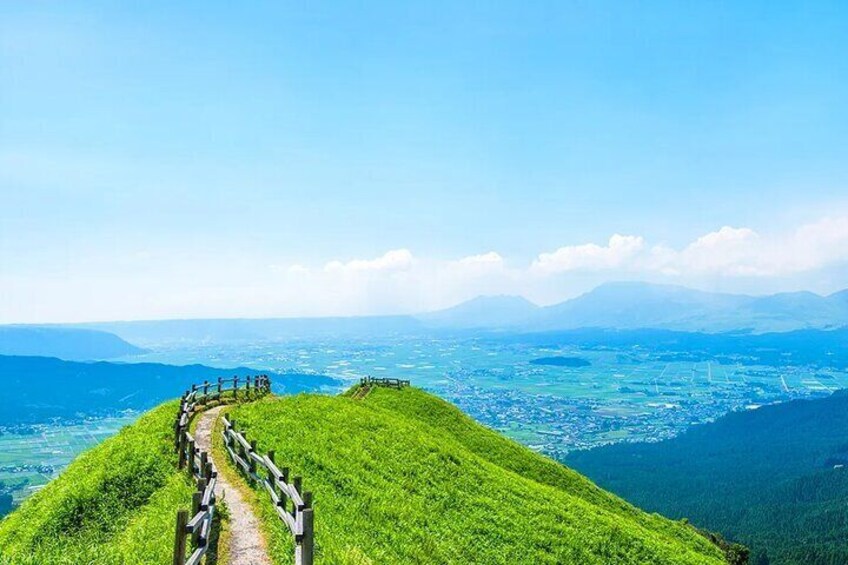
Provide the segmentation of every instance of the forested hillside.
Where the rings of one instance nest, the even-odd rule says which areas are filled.
[[[720,532],[749,546],[752,551],[752,563],[759,565],[772,564],[834,565],[848,563],[848,470],[848,426],[848,392],[840,391],[825,399],[795,401],[728,415],[711,424],[699,426],[674,439],[657,443],[613,445],[570,455],[566,462],[603,486],[648,511],[656,511],[673,518],[687,517],[699,526]]]

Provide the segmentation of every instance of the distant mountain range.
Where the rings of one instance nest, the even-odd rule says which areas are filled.
[[[191,343],[252,342],[267,340],[320,339],[335,339],[402,334],[426,330],[419,321],[410,316],[372,316],[364,317],[282,318],[248,319],[194,319],[103,322],[72,325],[78,328],[95,329],[113,333],[135,344],[154,347],[158,344],[181,342]]]
[[[0,397],[0,426],[40,423],[56,418],[76,418],[105,415],[128,409],[145,410],[164,400],[177,397],[192,384],[224,377],[255,375],[258,371],[247,368],[214,368],[201,365],[178,366],[154,363],[134,363],[130,364],[101,362],[91,363],[71,362],[49,357],[0,356],[0,378],[4,392]],[[322,375],[298,373],[277,374],[265,372],[271,376],[273,388],[278,393],[294,393],[319,390],[323,387],[336,387],[341,383],[334,378]]]
[[[0,326],[0,355],[37,356],[57,357],[68,360],[101,360],[142,353],[144,351],[114,334],[98,330],[57,327],[19,326]]]
[[[650,328],[705,332],[749,331],[753,332],[786,331],[801,329],[829,329],[848,326],[848,289],[825,297],[807,291],[763,296],[754,296],[704,292],[679,286],[631,282],[605,283],[586,294],[555,305],[540,307],[522,298],[511,296],[480,297],[451,308],[417,317],[429,326],[449,328],[468,328],[517,329],[527,331],[561,330],[591,327],[617,329]]]
[[[757,296],[705,292],[678,286],[631,282],[605,283],[580,296],[555,305],[541,307],[519,296],[481,296],[447,309],[415,315],[356,317],[239,319],[202,319],[106,322],[41,326],[0,326],[0,354],[41,355],[72,359],[104,359],[137,353],[137,349],[125,340],[139,346],[154,347],[158,344],[180,342],[192,343],[251,342],[270,340],[315,339],[337,339],[470,331],[540,332],[589,328],[618,329],[663,329],[690,332],[721,333],[725,332],[748,333],[781,332],[803,329],[834,329],[848,326],[848,289],[824,297],[808,291]],[[89,332],[75,334],[71,330]]]
[[[501,296],[481,296],[444,310],[418,315],[417,319],[426,325],[447,328],[500,328],[525,326],[533,321],[543,309],[521,296],[499,295]]]

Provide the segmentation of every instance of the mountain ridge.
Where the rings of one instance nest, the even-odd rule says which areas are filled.
[[[144,349],[135,346],[115,334],[101,330],[95,329],[49,326],[8,325],[0,327],[0,355],[34,356],[55,357],[71,361],[83,361],[108,359],[143,353]]]
[[[747,330],[756,332],[787,331],[799,329],[830,329],[848,326],[848,289],[823,296],[808,291],[788,292],[760,296],[710,292],[674,285],[639,282],[619,281],[605,283],[572,299],[528,311],[526,318],[508,328],[523,331],[539,331],[587,328],[632,329],[647,328],[686,331],[721,332]],[[463,314],[479,297],[427,317],[431,322],[446,318],[451,320],[451,327],[475,327],[474,319],[466,319],[461,323]],[[489,317],[498,317],[493,313],[488,313]],[[488,303],[497,307],[497,301]]]
[[[294,318],[226,318],[123,321],[55,325],[48,327],[89,329],[109,332],[137,345],[148,346],[169,342],[196,342],[204,343],[296,339],[316,337],[336,338],[399,335],[425,335],[433,332],[480,331],[536,332],[588,328],[623,329],[666,329],[680,331],[715,333],[736,332],[784,332],[802,329],[835,329],[848,326],[848,288],[824,296],[807,291],[787,292],[765,295],[730,294],[692,289],[683,286],[630,281],[607,282],[569,300],[542,307],[519,295],[482,295],[444,309],[416,314],[340,317]],[[34,327],[20,325],[0,327]]]

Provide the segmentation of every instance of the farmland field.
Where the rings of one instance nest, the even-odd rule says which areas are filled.
[[[24,431],[10,431],[0,434],[0,483],[15,487],[10,490],[16,503],[41,487],[61,472],[76,455],[97,444],[137,418],[137,414],[127,414],[117,417],[99,418],[76,423],[49,423],[33,426]]]
[[[174,363],[207,363],[221,366],[238,364],[276,371],[313,372],[337,377],[350,384],[364,375],[401,377],[446,398],[486,425],[497,428],[517,440],[558,458],[573,449],[622,440],[661,439],[675,435],[691,424],[710,421],[727,412],[800,397],[821,396],[848,385],[848,372],[815,364],[766,364],[743,355],[711,355],[684,350],[670,353],[644,346],[608,347],[564,345],[542,346],[515,341],[469,338],[401,338],[379,342],[356,341],[263,343],[237,346],[208,345],[191,348],[160,348],[143,359]],[[586,360],[586,366],[562,366],[532,363],[535,359],[553,357]]]
[[[766,363],[744,353],[718,354],[684,348],[675,351],[642,345],[538,344],[515,339],[400,337],[378,341],[356,340],[265,342],[244,344],[162,345],[143,355],[122,359],[127,362],[155,362],[182,365],[197,363],[218,367],[244,366],[272,372],[326,375],[340,379],[337,392],[366,375],[404,378],[456,404],[476,420],[554,458],[562,459],[569,451],[619,441],[658,440],[676,435],[693,424],[708,422],[732,410],[743,410],[794,398],[824,396],[837,389],[848,387],[848,373],[823,363]],[[12,492],[17,502],[58,473],[74,456],[133,420],[137,414],[117,412],[112,418],[56,420],[19,429],[0,429],[0,487]],[[175,382],[173,397],[183,392]],[[563,365],[549,360],[565,358]]]

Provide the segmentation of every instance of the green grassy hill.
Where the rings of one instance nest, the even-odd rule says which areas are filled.
[[[479,425],[447,403],[416,389],[395,390],[376,388],[364,399],[307,395],[268,398],[230,411],[249,438],[258,440],[260,451],[275,449],[277,461],[304,477],[304,488],[313,491],[316,522],[316,562],[342,564],[482,563],[715,564],[724,562],[721,551],[688,526],[645,513],[599,489],[582,476]],[[257,497],[276,563],[290,563],[292,550],[289,536],[260,492]]]
[[[227,409],[251,439],[258,439],[260,451],[275,449],[277,462],[304,477],[304,487],[314,493],[317,563],[328,565],[477,563],[590,564],[723,564],[723,553],[689,526],[645,513],[602,490],[578,474],[479,425],[448,404],[417,389],[392,390],[376,388],[364,399],[310,395],[273,397]],[[168,403],[146,414],[138,422],[79,458],[59,477],[0,523],[0,563],[24,563],[170,563],[175,511],[189,506],[192,490],[186,474],[177,472],[170,436],[176,403]],[[289,565],[292,561],[292,542],[263,491],[254,491],[254,499],[275,563]],[[218,443],[214,455],[222,471],[232,473]]]
[[[24,502],[19,508],[0,522],[0,564],[65,564],[170,563],[172,550],[176,509],[189,507],[193,490],[186,473],[177,473],[173,443],[173,420],[178,404],[171,401],[147,413],[134,424],[76,459],[61,476]]]

